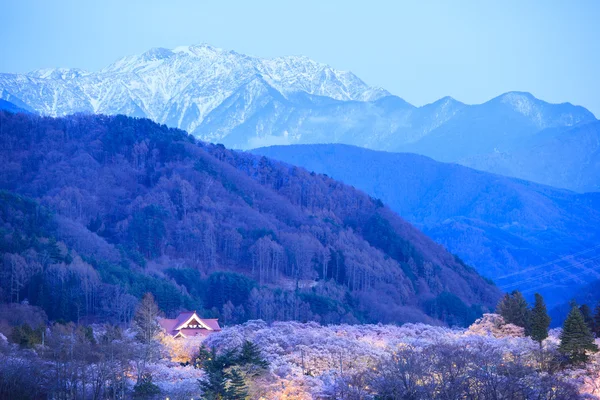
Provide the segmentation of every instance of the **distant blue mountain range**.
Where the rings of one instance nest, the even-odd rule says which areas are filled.
[[[420,155],[374,151],[351,146],[333,145],[309,145],[275,146],[253,150],[254,154],[259,154],[331,176],[364,191],[388,204],[391,208],[486,276],[492,278],[504,290],[520,289],[530,296],[536,291],[543,293],[551,306],[565,300],[580,286],[600,277],[600,193],[581,194],[521,180],[479,171],[455,164],[441,163]]]

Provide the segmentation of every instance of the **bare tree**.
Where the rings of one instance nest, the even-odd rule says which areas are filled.
[[[139,304],[133,321],[134,327],[137,333],[137,337],[140,342],[144,344],[149,344],[154,340],[160,329],[157,319],[160,315],[160,311],[155,301],[154,296],[150,293],[146,293]]]

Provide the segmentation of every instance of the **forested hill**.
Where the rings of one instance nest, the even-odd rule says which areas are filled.
[[[0,198],[1,296],[3,302],[17,302],[27,298],[30,304],[41,306],[52,319],[128,320],[138,298],[148,290],[154,293],[160,306],[169,316],[183,308],[202,310],[206,316],[218,316],[225,324],[253,318],[315,320],[323,322],[393,322],[442,320],[450,324],[466,324],[478,313],[495,305],[500,290],[395,214],[380,201],[327,177],[261,157],[199,142],[187,133],[139,118],[78,115],[59,119],[0,112]]]
[[[593,261],[600,258],[600,193],[582,194],[476,170],[455,164],[437,162],[427,157],[408,153],[391,153],[338,144],[275,146],[253,150],[254,154],[262,155],[328,175],[380,199],[401,216],[423,230],[430,237],[460,257],[507,292],[517,289],[532,299],[535,292],[541,293],[549,306],[568,302],[584,284],[600,277]]]

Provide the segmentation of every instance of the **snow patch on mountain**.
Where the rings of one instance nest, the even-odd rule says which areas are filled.
[[[463,149],[474,147],[481,141],[490,142],[490,148],[497,148],[508,137],[520,138],[552,126],[570,126],[595,119],[589,111],[566,103],[557,105],[543,102],[528,93],[510,92],[480,105],[466,105],[448,96],[423,107],[416,107],[380,88],[369,86],[351,72],[337,69],[304,56],[288,56],[269,59],[246,55],[204,44],[171,48],[153,48],[141,54],[124,57],[97,72],[66,68],[36,70],[26,74],[0,74],[0,98],[44,115],[59,116],[76,113],[124,114],[130,116],[148,118],[160,123],[186,130],[203,140],[222,143],[232,148],[247,149],[258,145],[290,143],[343,143],[396,152],[404,146],[416,144],[411,150],[436,157],[435,152],[443,150],[449,161],[461,160],[463,156],[450,155],[450,148]],[[440,147],[440,137],[448,140]]]
[[[524,115],[529,116],[533,113],[535,108],[533,96],[528,93],[518,92],[510,92],[501,96],[501,101],[509,105],[514,109]]]
[[[201,125],[209,113],[251,80],[260,79],[286,98],[300,92],[339,100],[370,101],[389,95],[385,90],[368,86],[351,72],[342,71],[301,56],[294,56],[266,59],[245,55],[204,44],[189,46],[181,46],[173,49],[153,48],[141,54],[123,57],[98,72],[89,72],[77,69],[62,68],[37,70],[24,75],[14,74],[0,74],[0,88],[4,98],[11,96],[17,97],[41,114],[55,117],[78,112],[88,112],[112,114],[121,113],[132,116],[144,117],[192,132]],[[265,93],[258,88],[256,93],[246,87],[246,97],[250,104]],[[238,118],[247,118],[248,114],[241,113]]]

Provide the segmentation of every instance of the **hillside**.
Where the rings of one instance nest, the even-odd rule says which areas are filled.
[[[412,154],[379,152],[343,145],[300,145],[296,146],[276,146],[254,150],[255,153],[304,167],[309,170],[328,175],[380,199],[402,217],[415,224],[436,241],[442,244],[506,290],[520,289],[531,296],[535,290],[542,292],[550,304],[567,301],[577,287],[599,277],[598,259],[600,250],[597,245],[600,238],[600,194],[581,194],[474,170],[459,165],[440,163],[426,157]]]
[[[504,151],[466,158],[461,160],[462,164],[478,169],[535,181],[557,187],[583,192],[600,191],[600,121],[595,121],[585,124],[580,124],[574,127],[569,127],[546,129],[515,143],[509,148]]]
[[[430,321],[438,317],[451,324],[465,324],[483,309],[493,307],[500,293],[475,272],[374,198],[332,179],[262,157],[227,150],[224,146],[201,143],[182,131],[158,125],[146,119],[82,115],[56,119],[19,114],[1,113],[1,172],[4,236],[3,247],[3,301],[27,300],[46,309],[50,318],[114,318],[115,313],[126,320],[133,298],[153,290],[162,309],[169,315],[182,308],[193,308],[224,317],[225,322],[239,322],[249,318],[317,320],[325,322],[388,321]],[[105,303],[118,294],[124,301]],[[44,215],[44,224],[37,222]]]

